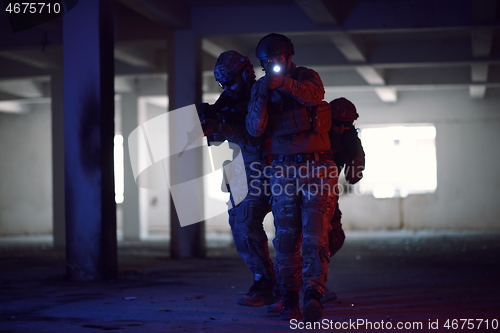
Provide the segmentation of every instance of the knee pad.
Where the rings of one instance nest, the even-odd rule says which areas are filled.
[[[277,242],[276,251],[280,253],[280,254],[287,255],[295,253],[300,246],[300,238],[298,237],[293,237],[293,235],[289,233],[284,233],[282,234],[277,236],[276,239]]]

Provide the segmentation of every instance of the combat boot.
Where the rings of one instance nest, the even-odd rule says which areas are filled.
[[[304,321],[307,322],[315,322],[320,320],[322,316],[323,307],[320,301],[322,295],[317,291],[312,289],[305,292],[304,299],[304,309],[303,307]]]
[[[302,317],[299,307],[299,296],[297,292],[292,291],[288,291],[284,296],[283,307],[280,313],[280,319],[288,321],[292,319],[300,320]]]
[[[269,305],[274,303],[274,294],[272,290],[272,285],[271,281],[263,277],[258,280],[254,282],[248,293],[239,297],[237,301],[237,304],[245,306],[259,307],[265,305]]]
[[[336,293],[332,291],[327,289],[324,296],[320,300],[322,304],[329,302],[331,302],[337,299],[337,297]]]
[[[284,297],[279,294],[275,294],[275,302],[272,304],[268,305],[267,310],[268,313],[280,313],[283,308],[284,301]]]

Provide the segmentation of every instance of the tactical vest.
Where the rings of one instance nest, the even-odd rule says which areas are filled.
[[[286,98],[281,108],[276,108],[272,107],[269,113],[269,119],[271,126],[272,136],[278,136],[293,134],[307,130],[312,127],[308,108],[297,103],[290,98]]]
[[[311,107],[304,106],[290,98],[286,98],[281,109],[271,109],[271,112],[268,111],[272,134],[275,136],[289,135],[308,130],[312,130],[315,134],[321,134],[327,132],[331,127],[331,111],[329,103],[325,101],[318,105]]]

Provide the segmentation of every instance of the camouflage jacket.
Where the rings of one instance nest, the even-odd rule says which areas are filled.
[[[362,173],[365,168],[365,156],[361,141],[358,137],[357,132],[354,126],[350,126],[340,137],[336,137],[330,134],[331,145],[335,163],[339,169],[339,173],[345,167],[344,171],[346,178],[350,184],[355,184],[364,177]]]
[[[220,108],[220,113],[227,116],[219,120],[221,124],[220,130],[218,138],[218,142],[226,140],[229,142],[230,147],[236,145],[241,149],[242,156],[246,164],[253,162],[262,160],[265,156],[270,154],[270,138],[266,136],[257,138],[253,136],[249,135],[245,127],[245,116],[247,112],[248,100],[235,101],[227,97],[225,92],[223,92],[215,104]]]
[[[246,119],[246,128],[251,135],[258,137],[267,132],[272,136],[272,145],[273,153],[284,154],[292,154],[325,150],[330,148],[330,142],[327,134],[315,134],[308,130],[304,130],[290,135],[282,135],[276,131],[273,131],[270,114],[285,113],[295,115],[301,115],[308,111],[309,107],[320,104],[324,97],[324,88],[320,77],[314,70],[303,67],[297,67],[293,63],[291,70],[284,76],[284,80],[282,86],[273,90],[262,89],[265,84],[265,78],[259,79],[253,86],[248,108],[248,113]],[[292,124],[294,120],[286,117],[281,117],[281,121]]]

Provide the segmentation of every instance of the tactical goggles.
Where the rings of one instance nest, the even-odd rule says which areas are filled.
[[[219,80],[218,84],[222,89],[226,89],[232,87],[236,82],[236,80],[234,78],[227,81],[223,82],[221,82]]]

